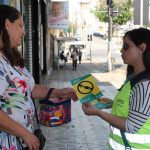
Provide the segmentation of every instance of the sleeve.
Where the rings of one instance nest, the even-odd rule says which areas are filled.
[[[150,115],[150,89],[150,81],[142,81],[144,82],[137,83],[133,89],[131,93],[130,100],[130,108],[127,120],[126,121],[126,132],[133,133],[137,132],[143,125],[148,119]]]
[[[3,66],[1,62],[0,64],[0,96],[3,96],[9,84],[8,81],[8,75]]]
[[[31,79],[31,91],[32,91],[35,85],[35,82],[33,77],[31,77],[30,81]]]

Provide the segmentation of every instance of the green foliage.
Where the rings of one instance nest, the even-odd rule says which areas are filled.
[[[69,36],[71,33],[75,34],[77,29],[76,25],[72,23],[69,23],[68,30]]]
[[[116,24],[121,25],[127,23],[127,21],[128,21],[132,18],[133,14],[131,10],[132,5],[132,1],[130,0],[128,0],[124,2],[122,7],[121,14],[119,16],[115,16],[113,19],[113,22]]]
[[[128,21],[132,18],[133,14],[132,9],[131,10],[133,3],[133,1],[131,0],[124,0],[123,3],[120,4],[119,1],[115,0],[117,1],[114,1],[114,7],[113,7],[115,11],[119,6],[121,9],[121,13],[119,15],[113,16],[113,24],[116,24],[121,25],[127,23],[127,21]],[[95,8],[97,9],[95,10],[90,11],[98,18],[100,22],[108,22],[108,14],[106,6],[104,7],[103,8],[100,4],[99,7]],[[106,9],[103,9],[104,8]]]
[[[107,14],[105,10],[105,12],[97,11],[91,11],[99,20],[101,22],[108,22],[108,14]]]
[[[73,25],[69,24],[68,29],[68,30],[69,35],[72,31],[72,26]]]

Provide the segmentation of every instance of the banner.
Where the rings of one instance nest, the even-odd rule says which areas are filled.
[[[49,29],[50,28],[59,29],[64,29],[68,28],[69,22],[69,5],[68,1],[60,2],[51,1],[50,5],[49,6],[48,24]]]

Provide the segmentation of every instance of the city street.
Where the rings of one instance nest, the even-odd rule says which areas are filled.
[[[93,36],[93,40],[91,41],[87,41],[87,49],[86,47],[87,53],[87,58],[90,59],[90,52],[91,50],[91,56],[92,60],[91,62],[97,62],[101,63],[103,62],[107,62],[107,56],[108,48],[108,44],[107,39],[102,38]],[[120,50],[122,46],[122,42],[121,38],[119,39],[113,38],[111,44],[110,48],[111,48],[112,57],[116,58],[115,59],[115,64],[120,64],[124,63],[122,61]],[[91,49],[90,50],[90,45],[91,45]],[[90,60],[88,61],[90,62]],[[84,56],[83,57],[84,59]]]

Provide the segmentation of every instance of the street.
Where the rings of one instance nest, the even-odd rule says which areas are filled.
[[[87,58],[90,59],[90,44],[91,46],[91,57],[92,61],[90,62],[99,62],[99,63],[103,62],[107,62],[107,58],[108,46],[107,40],[104,39],[99,37],[94,37],[93,35],[93,40],[88,42],[87,51]],[[115,59],[115,64],[122,63],[123,63],[122,60],[120,50],[122,45],[122,41],[117,39],[112,39],[111,46],[112,57],[116,58]]]

